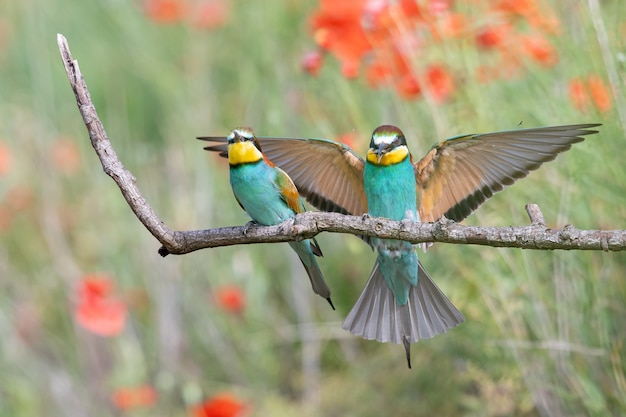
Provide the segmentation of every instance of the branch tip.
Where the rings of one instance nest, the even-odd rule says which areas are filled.
[[[525,206],[526,210],[532,225],[535,226],[545,226],[546,225],[544,216],[540,208],[537,204],[530,203]]]

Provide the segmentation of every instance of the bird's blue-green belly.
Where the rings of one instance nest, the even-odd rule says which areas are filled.
[[[294,216],[294,211],[288,207],[286,203],[283,199],[279,188],[276,184],[275,171],[260,160],[260,163],[239,165],[230,169],[230,181],[233,192],[237,199],[251,218],[256,222],[262,225],[274,225]]]

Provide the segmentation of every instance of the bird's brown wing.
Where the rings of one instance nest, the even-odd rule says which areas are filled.
[[[536,169],[545,162],[553,160],[558,154],[569,149],[572,144],[582,141],[584,136],[598,132],[590,129],[600,124],[580,124],[578,125],[555,126],[459,136],[436,144],[422,159],[414,164],[416,174],[420,220],[427,222],[435,221],[443,215],[456,221],[461,221],[495,193]]]

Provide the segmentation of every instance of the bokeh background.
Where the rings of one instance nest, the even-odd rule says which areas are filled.
[[[162,258],[157,254],[158,242],[141,226],[99,164],[83,125],[57,50],[56,33],[64,34],[82,70],[98,112],[116,151],[159,216],[172,228],[183,230],[245,224],[248,220],[231,195],[226,162],[203,151],[197,135],[225,135],[235,126],[250,125],[262,136],[322,137],[347,142],[363,155],[373,128],[386,122],[402,127],[417,158],[437,141],[459,134],[569,123],[603,122],[598,133],[487,202],[466,223],[495,226],[528,224],[524,204],[539,203],[550,227],[625,229],[626,215],[625,133],[626,21],[623,0],[419,0],[378,1],[98,0],[0,1],[0,415],[7,416],[268,416],[602,416],[626,414],[626,254],[596,252],[534,251],[437,244],[421,257],[433,278],[466,317],[466,323],[446,334],[413,346],[413,370],[407,370],[401,346],[359,340],[341,329],[341,323],[363,287],[374,262],[374,253],[354,236],[325,234],[317,237],[326,256],[321,261],[338,311],[313,294],[299,261],[286,244],[227,247]]]

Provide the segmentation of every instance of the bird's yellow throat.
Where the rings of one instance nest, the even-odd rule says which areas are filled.
[[[376,165],[385,166],[396,164],[403,161],[407,157],[409,153],[408,149],[405,145],[401,145],[390,151],[384,154],[378,162],[378,156],[372,149],[368,150],[367,157],[368,162],[372,163]]]
[[[263,158],[262,153],[256,147],[252,141],[246,141],[244,142],[239,142],[233,143],[228,145],[228,156],[229,164],[234,166],[244,164],[257,162]]]

